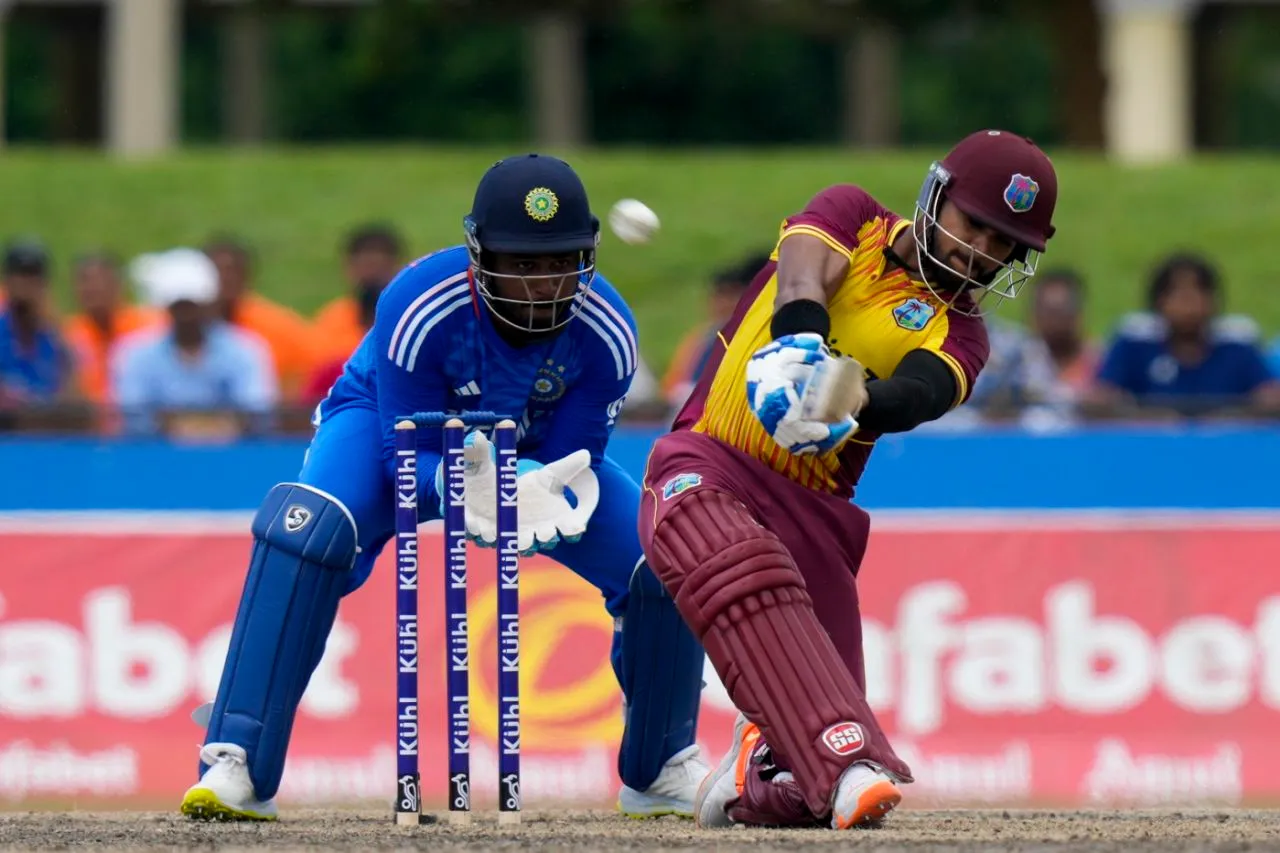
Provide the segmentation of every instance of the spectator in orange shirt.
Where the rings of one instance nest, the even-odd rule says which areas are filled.
[[[132,332],[151,326],[161,326],[166,318],[156,311],[125,302],[118,259],[107,251],[80,255],[73,267],[73,288],[79,311],[63,323],[63,334],[76,356],[76,371],[80,391],[91,402],[101,404],[107,400],[109,387],[108,367],[110,350],[119,339]]]
[[[308,377],[321,359],[321,350],[313,327],[298,313],[252,290],[252,259],[250,251],[244,243],[232,237],[222,236],[207,243],[203,250],[217,267],[219,279],[217,310],[222,319],[240,328],[254,332],[266,341],[272,355],[282,397],[286,400],[297,399]]]
[[[349,287],[349,293],[330,302],[317,313],[314,324],[319,337],[324,341],[326,361],[345,360],[356,349],[372,322],[377,299],[383,289],[399,272],[404,264],[404,245],[400,236],[390,225],[372,224],[355,229],[348,237],[345,249],[344,273]]]
[[[376,305],[380,290],[364,289],[358,294],[359,302],[355,305],[359,336],[355,338],[350,351],[346,351],[345,347],[335,348],[333,352],[339,353],[321,363],[309,376],[302,391],[302,401],[308,405],[319,404],[327,395],[332,386],[341,375],[350,356],[373,323]],[[330,304],[334,315],[343,307],[343,303],[335,302]],[[335,335],[340,333],[335,329]]]
[[[404,266],[404,248],[400,235],[390,226],[373,224],[359,227],[348,236],[345,249],[344,273],[350,289],[349,294],[333,300],[321,308],[314,321],[314,327],[325,348],[326,356],[308,379],[301,394],[307,404],[317,404],[323,399],[342,372],[346,361],[355,350],[372,324],[378,299],[382,291]]]

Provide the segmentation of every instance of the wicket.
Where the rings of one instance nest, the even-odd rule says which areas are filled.
[[[395,514],[397,677],[397,789],[395,807],[397,825],[418,825],[422,807],[419,760],[418,669],[419,636],[418,599],[419,556],[418,537],[418,428],[442,428],[444,471],[445,627],[449,817],[456,824],[469,822],[471,806],[469,660],[467,602],[467,548],[464,445],[467,428],[491,428],[497,459],[497,537],[499,825],[520,823],[520,753],[517,480],[516,422],[492,412],[463,412],[456,415],[433,413],[411,415],[396,422]]]

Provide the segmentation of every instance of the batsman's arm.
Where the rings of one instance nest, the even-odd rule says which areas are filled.
[[[777,272],[777,290],[770,330],[773,339],[792,334],[817,333],[826,341],[830,332],[830,319],[827,308],[828,303],[848,273],[849,257],[838,252],[820,238],[806,233],[786,235],[780,244]]]
[[[868,402],[858,415],[859,428],[880,434],[906,432],[926,422],[939,418],[952,408],[958,393],[958,384],[952,369],[938,354],[918,348],[906,354],[890,377],[867,382]]]
[[[790,217],[784,223],[778,248],[777,287],[771,331],[774,340],[786,334],[817,333],[826,339],[831,329],[827,305],[848,274],[852,255],[858,245],[858,231],[875,213],[872,199],[857,186],[841,184],[825,188],[813,197],[801,212]]]
[[[866,382],[868,401],[858,417],[861,428],[878,433],[904,432],[938,418],[967,399],[990,357],[990,344],[987,330],[981,318],[947,311],[932,323],[918,346],[904,355],[890,376]]]

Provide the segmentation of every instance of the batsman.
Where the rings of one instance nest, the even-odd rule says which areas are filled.
[[[495,411],[517,421],[519,546],[523,554],[543,553],[598,587],[616,627],[611,660],[623,693],[625,724],[618,759],[620,809],[629,816],[691,815],[695,789],[709,769],[694,744],[705,654],[643,558],[635,524],[640,486],[604,453],[637,367],[636,329],[631,310],[594,265],[600,230],[579,175],[560,159],[532,154],[502,159],[483,175],[464,223],[465,243],[424,257],[404,268],[379,298],[374,324],[313,416],[315,432],[296,481],[272,487],[252,522],[254,545],[222,675],[199,758],[199,781],[186,792],[180,810],[195,819],[270,820],[277,816],[276,798],[298,704],[323,652],[342,598],[360,588],[394,529],[394,424],[399,417],[419,412]],[[497,526],[488,437],[475,431],[467,437],[466,523],[469,537],[483,546],[495,545]],[[442,435],[425,429],[419,456],[421,518],[442,517]]]
[[[852,502],[854,488],[879,435],[910,430],[964,402],[989,355],[981,312],[1016,293],[1033,274],[1052,227],[1058,184],[1052,163],[1032,142],[1016,134],[991,130],[967,136],[927,172],[912,221],[896,216],[855,185],[836,185],[820,191],[801,212],[784,220],[776,248],[727,323],[699,385],[648,459],[639,525],[645,554],[701,643],[739,712],[731,748],[698,789],[695,815],[700,825],[828,826],[843,829],[879,822],[902,799],[898,785],[912,781],[910,768],[895,754],[867,701],[856,576],[868,542],[869,514]],[[936,472],[902,471],[918,479],[923,496]]]

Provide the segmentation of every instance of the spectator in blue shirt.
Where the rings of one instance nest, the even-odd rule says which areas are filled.
[[[1276,337],[1271,342],[1267,354],[1269,368],[1273,376],[1280,377],[1280,337]]]
[[[1280,385],[1269,370],[1260,347],[1257,323],[1243,315],[1221,315],[1222,291],[1217,273],[1207,261],[1197,255],[1181,254],[1168,258],[1154,273],[1148,292],[1148,311],[1124,318],[1098,371],[1093,403],[1121,410],[1136,408],[1167,414],[1238,414],[1274,412],[1280,399]]]
[[[72,393],[73,363],[68,349],[50,316],[48,301],[48,257],[43,247],[36,242],[18,241],[11,244],[4,250],[0,291],[0,409],[61,402]]]
[[[278,397],[275,370],[269,350],[262,338],[217,319],[215,307],[218,291],[218,270],[204,253],[191,249],[178,249],[137,259],[130,271],[150,303],[169,312],[170,324],[159,331],[142,330],[121,341],[112,356],[113,397],[122,417],[125,432],[137,434],[164,430],[177,437],[234,439],[242,430],[261,431],[268,429]]]

